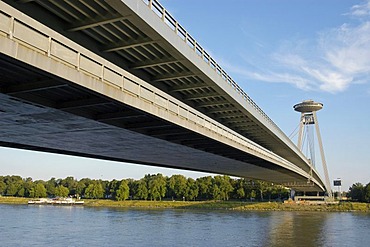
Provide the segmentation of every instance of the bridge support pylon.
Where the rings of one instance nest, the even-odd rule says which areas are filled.
[[[316,131],[319,147],[321,158],[325,179],[325,185],[329,199],[333,199],[333,195],[331,189],[329,176],[325,158],[321,135],[317,116],[316,111],[323,109],[323,104],[318,102],[314,102],[313,100],[306,100],[293,106],[294,110],[301,113],[299,128],[298,141],[297,146],[302,152],[304,139],[308,141],[308,146],[310,150],[311,157],[310,158],[312,168],[315,166],[315,159],[314,152],[315,154],[314,145],[314,140],[313,133],[310,133],[309,128],[310,125],[314,125]]]

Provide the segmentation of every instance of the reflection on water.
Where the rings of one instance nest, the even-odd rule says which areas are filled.
[[[369,246],[370,236],[370,214],[360,213],[351,213],[315,212],[281,212],[277,213],[273,213],[269,225],[269,231],[265,246],[350,246]]]
[[[320,246],[323,240],[321,236],[324,230],[323,228],[327,218],[331,217],[331,213],[301,212],[280,212],[279,215],[275,215],[270,222],[269,226],[270,228],[268,246]]]
[[[291,243],[292,237],[293,239],[294,233],[293,235],[294,227],[293,222],[294,218],[293,214],[284,212],[283,212],[278,216],[280,217],[273,217],[269,223],[269,232],[267,240],[267,243],[274,246],[295,246]]]
[[[370,241],[370,214],[350,213],[304,212],[244,212],[222,211],[170,210],[147,210],[117,209],[59,206],[26,206],[0,205],[0,225],[1,239],[0,246],[45,246],[49,245],[58,246],[278,246],[367,246]]]

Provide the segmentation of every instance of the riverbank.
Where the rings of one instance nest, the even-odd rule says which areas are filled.
[[[221,210],[254,211],[252,210],[261,211],[312,211],[335,212],[349,212],[353,211],[360,212],[370,212],[370,203],[342,202],[338,204],[309,205],[295,204],[290,204],[274,202],[249,202],[227,201],[145,201],[135,200],[119,201],[95,199],[84,199],[84,206],[91,207],[103,207],[126,208],[166,208],[189,209]],[[27,204],[29,198],[9,197],[0,197],[0,204]]]

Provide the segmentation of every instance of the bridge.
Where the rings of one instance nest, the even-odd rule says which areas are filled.
[[[5,0],[0,2],[0,140],[1,146],[160,166],[223,174],[269,181],[302,191],[325,191],[325,184],[316,170],[294,144],[184,28],[157,0],[104,0],[69,1]]]

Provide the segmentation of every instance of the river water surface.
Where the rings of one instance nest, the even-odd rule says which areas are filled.
[[[95,208],[78,206],[0,205],[0,246],[288,246],[370,246],[370,214],[357,213],[305,212],[284,212],[280,211],[250,212],[221,211],[175,210],[168,209],[150,210]]]

